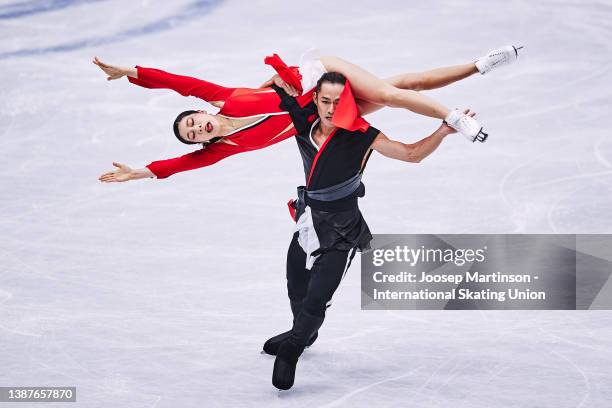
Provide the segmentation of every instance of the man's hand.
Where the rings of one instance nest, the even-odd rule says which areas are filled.
[[[99,177],[99,181],[104,182],[123,182],[128,181],[134,179],[134,172],[129,166],[119,163],[113,162],[113,166],[117,168],[115,171],[109,172],[103,174]]]
[[[108,75],[107,80],[115,80],[127,75],[136,78],[137,76],[137,72],[135,68],[128,68],[115,66],[104,63],[95,56],[92,62]]]
[[[295,97],[299,95],[299,93],[294,87],[287,83],[277,74],[260,86],[260,88],[264,88],[269,87],[273,84],[280,87],[285,90],[285,92],[291,96]]]

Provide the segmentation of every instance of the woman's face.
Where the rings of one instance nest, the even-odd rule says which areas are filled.
[[[184,140],[199,143],[205,142],[216,136],[220,136],[220,123],[215,115],[211,115],[203,111],[199,111],[183,118],[178,125],[179,133]]]

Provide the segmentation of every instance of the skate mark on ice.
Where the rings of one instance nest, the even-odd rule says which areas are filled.
[[[564,194],[555,201],[549,208],[546,215],[547,223],[551,229],[554,234],[560,233],[553,218],[553,214],[561,202],[571,195],[581,190],[580,187],[576,189],[572,190],[568,193]]]
[[[152,405],[151,404],[151,408],[155,408],[160,401],[161,401],[162,398],[159,394],[158,396],[157,394],[156,399]]]
[[[95,374],[93,372],[82,364],[69,353],[65,349],[64,345],[58,342],[56,337],[52,335],[51,339],[52,343],[49,349],[53,351],[50,355],[56,356],[61,355],[65,360],[70,362],[79,369],[80,369],[81,373],[74,373],[74,368],[66,369],[61,371],[56,368],[51,367],[39,361],[39,364],[43,365],[44,364],[47,368],[65,376],[70,377],[75,381],[78,381],[83,375],[83,373],[92,377]]]
[[[486,380],[479,385],[483,386],[483,387],[490,383],[490,382],[498,377],[511,366],[507,365],[503,365],[498,369],[492,372],[490,376],[485,379]],[[466,400],[468,396],[469,397],[474,396],[478,397],[481,391],[481,390],[477,388],[473,388],[471,391],[466,394]]]
[[[584,371],[578,366],[566,357],[559,353],[553,350],[546,345],[546,346],[551,353],[557,356],[565,361],[571,365],[574,370],[578,372],[581,376],[586,388],[585,390],[585,394],[578,405],[576,405],[576,408],[582,408],[590,397],[591,395],[591,387],[592,389],[591,383],[588,377]]]
[[[336,337],[328,339],[328,342],[331,343],[345,342],[347,340],[365,337],[370,335],[374,333],[378,333],[385,330],[386,329],[380,328],[376,328],[378,329],[368,329],[354,333],[349,335],[338,337]]]
[[[333,401],[320,407],[325,408],[329,408],[336,407],[344,403],[351,398],[356,395],[360,393],[368,390],[373,387],[389,382],[395,381],[414,374],[416,372],[421,369],[421,365],[411,370],[398,376],[393,377],[380,380],[356,389]]]
[[[520,223],[515,220],[515,216],[518,215],[515,206],[511,201],[506,192],[507,187],[506,186],[515,173],[521,169],[530,165],[535,162],[539,159],[537,157],[532,159],[518,165],[509,170],[506,174],[504,174],[499,184],[498,190],[504,203],[510,211],[512,215],[511,220],[515,227],[515,231],[507,231],[510,233],[516,233],[521,232],[524,228],[524,222]]]
[[[597,182],[597,178],[612,175],[612,171],[604,171],[600,172],[597,172],[559,178],[539,183],[532,184],[524,187],[527,188],[542,187],[565,182],[586,179],[596,179],[592,181]],[[554,233],[559,233],[559,230],[553,218],[554,217],[554,213],[562,202],[573,195],[583,190],[587,190],[590,186],[585,186],[573,189],[557,198],[549,208],[546,215],[547,223],[551,228]],[[601,184],[607,185],[605,182]]]
[[[460,367],[460,362],[457,358],[453,362],[453,366],[447,370],[446,369],[446,374],[451,374],[436,387],[432,390],[427,392],[425,395],[430,395],[429,400],[429,404],[432,406],[436,406],[434,405],[439,399],[439,391],[457,377],[461,372]],[[469,359],[467,365],[472,362]],[[439,370],[435,371],[438,372]]]
[[[40,333],[33,333],[16,329],[12,329],[0,324],[0,330],[2,330],[10,333],[31,337],[40,337],[43,335]]]
[[[562,342],[571,345],[579,347],[586,348],[599,352],[598,357],[606,356],[609,360],[611,356],[610,354],[610,350],[604,348],[591,345],[574,341],[546,331],[540,327],[540,331],[544,334],[554,339],[556,343]]]
[[[3,259],[7,259],[10,257],[14,261],[19,264],[24,268],[28,270],[29,273],[21,271],[23,275],[29,276],[33,276],[37,278],[45,279],[55,281],[59,281],[60,279],[49,274],[45,274],[44,272],[40,272],[34,267],[32,265],[21,260],[17,254],[3,250],[4,254]],[[39,269],[44,270],[44,267]]]
[[[561,81],[555,86],[549,86],[538,88],[533,88],[529,91],[539,95],[549,95],[554,94],[559,91],[564,91],[571,90],[572,92],[579,86],[583,84],[591,85],[596,84],[595,80],[609,75],[612,69],[612,64],[608,63],[599,69],[593,70],[587,75],[579,75],[576,79]],[[531,67],[523,67],[520,72],[507,73],[505,79],[508,81],[518,81],[522,77],[539,75],[546,76],[551,76],[551,66],[533,66]],[[565,71],[566,62],[554,65],[554,75],[563,75]],[[515,97],[510,100],[515,100],[519,97]],[[506,117],[505,115],[502,119]]]
[[[596,172],[570,176],[556,178],[543,182],[536,183],[523,185],[523,189],[548,186],[551,185],[561,183],[568,181],[572,181],[584,179],[595,178],[599,177],[604,176],[612,175],[612,170],[605,170],[607,171]]]
[[[607,141],[604,139],[600,139],[594,146],[594,154],[597,160],[605,166],[606,167],[611,169],[612,165],[604,156],[601,151],[601,146],[604,141]]]
[[[191,20],[202,17],[221,2],[221,0],[197,0],[175,14],[157,21],[138,27],[132,28],[113,34],[105,36],[89,38],[52,46],[31,48],[14,51],[0,52],[0,59],[66,52],[77,50],[89,47],[97,46],[115,43],[172,29],[182,25]]]
[[[0,304],[2,304],[8,302],[13,296],[11,292],[6,291],[2,289],[0,289]]]

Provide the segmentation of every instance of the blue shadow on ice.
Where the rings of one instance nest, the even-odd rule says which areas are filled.
[[[7,52],[0,52],[0,59],[5,59],[13,57],[18,57],[40,55],[71,51],[89,47],[119,42],[130,39],[134,37],[146,35],[171,29],[178,25],[202,16],[207,13],[223,1],[221,0],[198,0],[193,2],[175,14],[154,22],[105,36],[89,38],[52,46],[35,48],[31,48]]]
[[[1,5],[0,6],[0,20],[7,19],[13,19],[26,16],[60,10],[72,6],[88,3],[104,1],[105,0],[31,0]]]

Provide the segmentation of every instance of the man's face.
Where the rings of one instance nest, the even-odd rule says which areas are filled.
[[[328,127],[333,127],[332,119],[340,99],[340,96],[344,88],[344,85],[335,83],[323,82],[320,92],[316,93],[314,100],[322,125]]]
[[[216,117],[207,113],[203,110],[185,117],[180,121],[178,126],[181,137],[188,141],[200,143],[205,142],[216,136],[220,136],[220,125]]]

